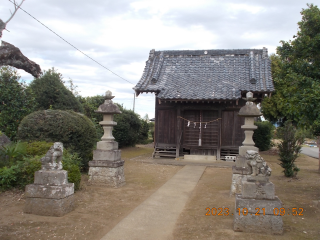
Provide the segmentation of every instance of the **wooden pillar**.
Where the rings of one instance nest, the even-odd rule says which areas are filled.
[[[221,141],[222,125],[222,119],[220,119],[218,122],[219,129],[218,133],[219,131],[218,142],[217,156],[217,160],[220,160],[221,154]],[[218,114],[218,118],[223,118],[222,117],[222,113],[221,109],[219,109]]]
[[[176,158],[179,158],[180,150],[181,135],[181,118],[178,118],[180,115],[181,117],[181,107],[179,103],[176,104],[177,114],[177,127],[176,142]]]
[[[157,98],[155,95],[155,120],[154,124],[155,122],[154,129],[154,151],[152,156],[153,158],[155,157],[155,153],[157,145],[158,138],[157,134],[158,134],[157,128],[158,124],[158,113],[157,102]]]

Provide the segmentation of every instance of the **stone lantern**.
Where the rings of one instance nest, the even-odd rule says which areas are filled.
[[[252,138],[253,134],[253,130],[257,129],[257,126],[254,125],[254,118],[262,115],[260,111],[254,102],[257,99],[253,98],[253,93],[251,92],[247,92],[245,100],[247,101],[245,106],[241,108],[238,115],[241,117],[245,117],[245,124],[240,127],[246,131],[244,131],[245,135],[245,139],[242,144],[244,145],[240,147],[239,148],[239,154],[240,156],[244,156],[246,155],[246,151],[249,150],[259,151],[259,149],[253,145],[255,145],[255,144]]]
[[[245,124],[240,127],[245,130],[245,138],[243,142],[243,146],[239,146],[239,154],[236,159],[236,165],[232,167],[232,171],[233,171],[231,188],[230,195],[241,194],[242,188],[242,181],[247,179],[247,178],[250,173],[250,169],[247,163],[246,154],[248,150],[259,152],[258,148],[254,146],[255,144],[252,138],[254,130],[258,128],[254,124],[254,118],[262,115],[260,111],[257,107],[255,103],[254,104],[255,99],[252,92],[248,92],[243,100],[247,100],[246,105],[241,108],[238,115],[245,118]]]
[[[117,125],[117,123],[113,121],[114,114],[122,114],[118,107],[112,101],[113,97],[111,91],[107,91],[105,95],[105,102],[94,112],[103,114],[103,120],[99,124],[104,128],[104,134],[101,139],[97,144],[97,149],[93,151],[93,160],[89,162],[89,182],[96,184],[100,184],[114,187],[119,187],[125,184],[124,169],[124,160],[121,160],[121,150],[118,149],[118,143],[114,139],[112,134],[113,126]]]

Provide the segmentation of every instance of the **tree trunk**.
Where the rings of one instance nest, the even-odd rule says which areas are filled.
[[[7,65],[15,67],[15,68],[22,69],[34,76],[35,78],[39,77],[41,73],[41,69],[39,65],[34,62],[30,60],[25,56],[22,53],[19,48],[15,47],[15,46],[4,41],[2,41],[2,43],[0,47],[0,66],[4,66]]]

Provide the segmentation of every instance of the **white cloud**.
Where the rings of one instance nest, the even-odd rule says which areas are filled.
[[[301,20],[300,10],[305,7],[308,1],[300,0],[267,0],[244,0],[240,2],[235,0],[216,1],[210,0],[199,0],[195,1],[187,0],[121,0],[117,1],[51,0],[42,1],[32,0],[26,0],[21,7],[27,11],[61,36],[104,66],[134,84],[131,84],[121,79],[77,51],[29,16],[20,10],[7,26],[10,32],[4,31],[3,40],[13,44],[21,49],[22,53],[40,65],[44,71],[54,66],[63,76],[65,80],[71,78],[82,96],[102,95],[105,91],[110,89],[115,95],[115,102],[121,102],[127,109],[132,109],[133,103],[133,92],[132,87],[140,80],[150,49],[163,50],[189,49],[240,48],[258,48],[267,47],[270,53],[274,53],[281,40],[289,40],[297,31],[297,22]],[[136,98],[136,111],[143,117],[147,112],[150,117],[154,117],[154,95],[144,94]],[[0,15],[3,20],[7,20],[13,7],[9,1],[2,1],[0,8]],[[31,81],[33,77],[20,69],[21,78]]]

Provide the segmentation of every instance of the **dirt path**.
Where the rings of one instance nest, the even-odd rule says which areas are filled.
[[[76,202],[76,210],[62,217],[49,217],[32,215],[23,213],[24,201],[23,196],[21,191],[11,191],[0,193],[0,239],[5,240],[28,239],[32,240],[39,239],[73,239],[82,240],[86,239],[91,240],[100,239],[137,206],[147,198],[176,173],[182,167],[176,166],[164,166],[152,164],[144,164],[140,162],[127,159],[136,157],[140,155],[141,158],[150,156],[153,149],[139,148],[129,148],[124,150],[122,156],[126,159],[125,168],[126,186],[116,189],[92,186],[87,184],[87,175],[83,175],[82,184],[82,190],[75,192]]]
[[[303,216],[292,216],[292,212],[287,211],[290,215],[287,214],[283,216],[284,228],[284,234],[281,236],[275,236],[256,234],[233,232],[233,216],[235,208],[235,198],[229,196],[232,172],[231,169],[207,168],[196,188],[189,200],[185,209],[181,214],[176,225],[174,236],[174,240],[215,239],[235,239],[239,240],[272,239],[320,239],[320,204],[315,205],[315,201],[320,199],[320,175],[317,171],[318,167],[318,160],[303,155],[296,161],[301,170],[298,174],[298,179],[284,178],[281,167],[278,164],[277,155],[262,155],[272,169],[272,175],[269,180],[275,184],[276,193],[282,202],[285,209],[300,208],[303,210]],[[206,215],[208,211],[206,208],[223,208],[222,215],[218,216]],[[274,150],[268,153],[274,154]],[[229,214],[227,216],[227,210],[229,210]]]
[[[145,200],[177,172],[182,166],[160,165],[140,162],[142,158],[149,158],[153,148],[145,148],[140,146],[139,148],[133,148],[123,149],[122,157],[127,160],[125,164],[125,175],[127,183],[124,187],[116,189],[91,186],[87,184],[87,176],[83,175],[82,190],[75,193],[76,199],[76,210],[63,217],[46,217],[27,214],[22,213],[24,202],[22,192],[14,191],[0,193],[0,239],[33,239],[83,239],[98,240],[108,232],[137,206]],[[263,156],[273,170],[270,180],[275,184],[276,192],[286,209],[303,208],[303,216],[297,216],[287,215],[283,216],[284,226],[284,236],[272,236],[257,234],[237,233],[232,231],[233,215],[223,216],[206,216],[207,208],[229,208],[230,213],[234,213],[234,197],[229,197],[231,182],[231,168],[207,168],[187,203],[186,207],[179,217],[174,230],[174,239],[246,239],[320,239],[320,202],[316,207],[316,200],[320,200],[320,175],[318,171],[318,160],[305,156],[301,156],[296,163],[301,170],[297,179],[290,179],[283,177],[282,170],[278,164],[276,152],[272,151]]]

